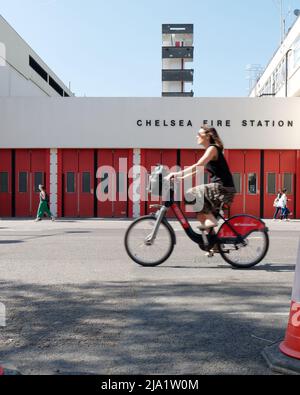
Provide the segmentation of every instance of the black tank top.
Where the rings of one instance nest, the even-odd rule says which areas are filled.
[[[206,170],[210,173],[211,177],[211,182],[214,183],[218,183],[226,187],[230,188],[234,188],[234,184],[232,175],[229,169],[229,167],[223,153],[222,149],[216,145],[211,144],[210,146],[212,146],[216,147],[218,152],[218,156],[217,160],[213,160],[209,162],[206,166]]]

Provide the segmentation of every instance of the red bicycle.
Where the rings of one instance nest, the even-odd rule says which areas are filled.
[[[263,221],[256,217],[248,215],[237,215],[230,218],[226,219],[222,213],[222,207],[215,209],[214,214],[224,221],[216,233],[213,229],[208,232],[204,231],[200,233],[195,232],[176,201],[174,201],[174,191],[171,187],[170,194],[170,198],[164,204],[150,206],[157,209],[156,213],[141,217],[133,222],[129,227],[125,235],[125,247],[129,256],[133,261],[142,266],[151,267],[157,266],[165,262],[171,255],[174,249],[176,242],[176,235],[174,230],[166,217],[168,210],[172,209],[176,217],[181,224],[186,234],[193,242],[197,243],[201,250],[209,252],[213,249],[215,253],[220,253],[223,259],[235,268],[250,268],[261,262],[267,254],[269,247],[269,242],[268,229]]]

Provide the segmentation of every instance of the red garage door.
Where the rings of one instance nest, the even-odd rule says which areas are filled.
[[[177,150],[154,150],[148,149],[150,150],[142,150],[142,161],[143,167],[144,165],[147,170],[149,176],[152,170],[157,164],[161,164],[170,168],[171,169],[177,165]],[[151,196],[148,194],[148,202],[142,202],[141,212],[148,213],[154,211],[148,207],[152,204],[157,204],[161,202],[161,200],[151,200]],[[170,210],[169,216],[174,217]]]
[[[12,157],[11,150],[0,150],[0,217],[8,217],[12,216]]]
[[[97,194],[97,216],[104,218],[124,218],[129,216],[130,203],[128,197],[128,190],[129,186],[128,177],[128,172],[132,165],[132,150],[126,149],[118,149],[114,150],[110,149],[105,149],[101,150],[98,150],[97,159],[97,177],[98,181]]]
[[[226,152],[226,157],[228,161],[231,172],[232,172],[237,192],[233,203],[231,207],[230,214],[232,215],[244,213],[256,216],[260,216],[260,183],[261,161],[261,155],[259,150],[231,150]]]
[[[284,188],[287,189],[287,195],[289,200],[288,205],[291,211],[295,212],[296,205],[295,198],[296,184],[295,186],[296,178],[297,151],[265,151],[265,185],[264,208],[264,214],[265,218],[272,218],[274,214],[274,210],[273,204],[279,190]]]
[[[38,184],[44,184],[49,192],[49,167],[50,155],[49,150],[16,150],[15,159],[15,208],[17,217],[31,217],[36,215],[39,202],[39,193]]]
[[[61,156],[62,163],[63,203],[63,216],[68,217],[94,217],[94,175],[95,171],[94,160],[94,150],[63,150]]]

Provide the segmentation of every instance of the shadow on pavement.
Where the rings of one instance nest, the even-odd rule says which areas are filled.
[[[245,269],[241,269],[232,267],[231,265],[213,261],[210,264],[204,261],[198,266],[200,267],[195,266],[173,265],[165,265],[157,266],[156,269],[183,269],[202,270],[200,271],[213,269],[214,270],[217,268],[227,269],[244,272],[245,271],[257,271],[278,272],[295,272],[295,265],[287,264],[284,265],[280,264],[262,264],[251,268]],[[203,266],[204,263],[207,266]]]
[[[25,241],[21,240],[0,240],[0,244],[15,244],[22,243]]]
[[[278,312],[286,311],[288,316],[290,288],[262,282],[238,284],[234,282],[204,284],[162,282],[158,284],[145,281],[89,283],[82,285],[45,286],[33,284],[23,284],[1,281],[0,286],[1,302],[7,306],[7,327],[1,329],[0,335],[1,341],[0,361],[12,362],[23,374],[54,374],[60,371],[107,374],[271,374],[261,356],[261,352],[265,346],[282,338],[287,317],[277,317]],[[251,316],[254,311],[260,318]]]

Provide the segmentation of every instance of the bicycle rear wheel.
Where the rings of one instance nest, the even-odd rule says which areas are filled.
[[[146,216],[140,218],[131,224],[125,235],[125,247],[129,256],[133,261],[142,266],[151,267],[158,266],[167,260],[173,252],[175,241],[172,232],[164,221],[160,225],[157,235],[153,243],[148,243],[156,222],[156,218],[152,216]]]
[[[219,250],[221,255],[225,261],[234,267],[242,269],[250,268],[256,265],[262,261],[266,255],[268,251],[269,247],[269,237],[267,232],[259,230],[254,230],[245,238],[239,242],[237,239],[231,243],[225,244],[219,244]]]

